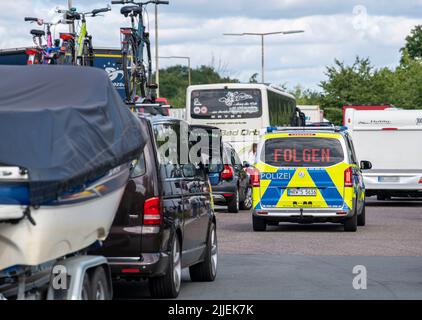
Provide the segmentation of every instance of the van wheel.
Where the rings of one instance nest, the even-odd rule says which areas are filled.
[[[160,277],[150,278],[149,281],[149,289],[151,294],[153,298],[175,298],[179,295],[181,286],[181,252],[180,243],[178,238],[175,234],[171,248],[171,253],[169,257],[169,264],[167,272],[164,276]]]
[[[215,280],[217,272],[218,252],[217,232],[214,224],[211,224],[208,239],[205,255],[205,260],[198,264],[194,265],[189,268],[190,277],[193,282],[211,282]]]
[[[100,301],[111,300],[111,296],[107,279],[106,274],[103,267],[98,267],[95,271],[92,277],[91,286],[92,293],[91,298],[91,300],[98,300]]]
[[[252,207],[252,188],[248,186],[245,192],[245,196],[244,201],[242,201],[240,205],[240,209],[245,210],[250,210]]]
[[[365,204],[364,204],[361,214],[358,216],[357,221],[358,226],[365,226],[366,224],[366,213]]]
[[[261,232],[266,231],[267,223],[262,219],[258,217],[254,216],[252,216],[253,224],[253,230],[257,232]]]
[[[240,196],[239,195],[239,189],[236,189],[235,196],[232,200],[229,201],[228,206],[228,212],[231,213],[238,213],[239,211]]]
[[[355,211],[354,215],[346,220],[345,219],[344,226],[344,231],[349,232],[356,232],[357,230],[357,212]]]

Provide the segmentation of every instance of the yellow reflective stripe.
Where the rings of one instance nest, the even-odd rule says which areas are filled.
[[[260,162],[256,164],[255,167],[257,169],[261,172],[272,173],[276,173],[279,169],[279,168],[272,166],[269,165],[263,162]]]
[[[252,194],[253,204],[253,208],[256,209],[256,208],[260,202],[261,197],[260,192],[260,188],[258,187],[253,187]]]
[[[321,133],[305,132],[301,132],[293,133],[295,132],[292,132],[288,133],[277,133],[267,134],[263,136],[264,141],[265,140],[279,138],[294,138],[301,137],[303,134],[303,137],[324,138],[342,139],[342,135],[338,133]]]

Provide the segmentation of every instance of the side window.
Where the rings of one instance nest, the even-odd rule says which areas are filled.
[[[145,175],[146,173],[146,166],[145,155],[143,152],[138,160],[137,160],[135,165],[131,173],[131,178],[134,178]]]
[[[164,176],[168,178],[179,178],[183,176],[182,169],[180,165],[181,157],[181,144],[186,142],[186,147],[184,150],[188,149],[187,138],[181,142],[180,136],[181,134],[181,127],[179,122],[169,122],[165,123],[155,124],[153,129],[157,147],[157,152],[159,160],[161,171]]]
[[[353,140],[349,137],[351,147],[353,156],[355,160],[356,164],[358,164],[359,166],[359,161],[356,155],[355,146],[354,148]]]
[[[355,164],[357,164],[357,160],[355,156],[354,149],[349,136],[345,136],[345,138],[348,154],[349,159],[350,163]]]

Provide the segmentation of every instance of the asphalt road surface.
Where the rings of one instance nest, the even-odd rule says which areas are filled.
[[[329,224],[301,225],[291,224],[283,224],[277,227],[269,227],[266,233],[256,233],[252,231],[250,213],[245,211],[238,214],[230,214],[223,208],[217,209],[219,246],[219,266],[217,280],[213,283],[192,283],[186,270],[183,275],[182,290],[179,299],[205,299],[209,300],[222,299],[261,299],[265,300],[280,299],[422,299],[422,201],[408,200],[398,200],[379,202],[370,197],[367,202],[367,227],[359,227],[358,233],[344,233],[341,225]],[[141,299],[149,297],[147,282],[127,283],[123,282],[115,285],[115,298],[120,299]],[[353,285],[356,276],[363,276],[363,272],[367,272],[366,289],[356,290]],[[355,266],[363,266],[356,275],[352,272]],[[362,286],[364,282],[357,281]]]

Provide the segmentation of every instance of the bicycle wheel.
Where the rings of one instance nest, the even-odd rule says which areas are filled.
[[[145,35],[144,33],[143,61],[142,66],[140,72],[141,82],[140,87],[141,85],[141,94],[143,98],[151,98],[150,86],[152,82],[152,60],[150,42],[148,33],[146,33]]]
[[[88,66],[92,67],[94,62],[93,59],[94,54],[92,46],[90,40],[85,40],[83,45],[82,56],[80,57],[78,57],[78,65],[83,66]]]
[[[131,36],[127,36],[124,42],[122,53],[122,60],[125,86],[126,96],[128,102],[133,102],[135,97],[137,93],[137,89],[139,82],[139,76],[137,63],[136,52],[135,46]]]

